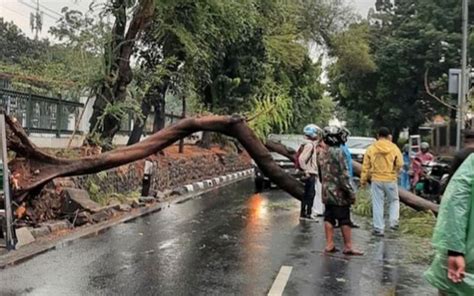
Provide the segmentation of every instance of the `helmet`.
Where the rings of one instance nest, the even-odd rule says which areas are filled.
[[[303,130],[304,135],[310,138],[319,138],[321,135],[321,130],[317,125],[313,124],[308,124],[310,125],[306,125]]]
[[[422,142],[420,145],[421,150],[428,150],[430,149],[430,145],[426,142]]]
[[[345,143],[347,142],[348,138],[351,134],[349,130],[347,128],[343,127],[341,128],[340,129],[340,137],[342,142]]]
[[[323,133],[323,139],[325,143],[329,146],[338,146],[343,143],[342,142],[341,136],[342,132],[341,133],[341,128],[334,126],[329,126],[324,128]]]

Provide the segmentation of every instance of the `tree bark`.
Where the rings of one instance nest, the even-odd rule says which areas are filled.
[[[165,110],[166,112],[166,103],[165,99],[167,86],[166,87],[162,87],[154,102],[154,114],[153,129],[153,133],[155,133],[161,130],[165,127],[166,119]]]
[[[139,142],[140,141],[143,134],[146,126],[146,122],[148,117],[151,112],[151,105],[148,96],[146,94],[141,103],[141,111],[143,118],[141,122],[139,122],[135,121],[129,139],[127,143],[127,146],[132,145]]]
[[[130,65],[130,59],[138,36],[152,19],[154,12],[155,5],[153,0],[139,0],[137,8],[125,34],[126,23],[126,8],[125,1],[116,1],[113,3],[115,20],[113,31],[113,39],[110,44],[110,48],[106,51],[110,56],[106,54],[105,58],[108,65],[109,72],[100,91],[97,95],[93,108],[93,114],[90,121],[91,133],[99,133],[105,149],[110,149],[113,138],[120,129],[121,121],[112,114],[106,114],[103,121],[103,126],[98,128],[98,118],[103,115],[108,104],[113,104],[117,102],[125,100],[127,93],[127,88],[133,78],[133,74]]]
[[[20,188],[16,188],[13,193],[18,202],[28,197],[28,193],[36,191],[54,178],[95,173],[145,158],[171,145],[180,139],[198,131],[211,131],[221,133],[237,139],[243,146],[261,169],[263,173],[282,189],[286,191],[297,199],[301,200],[304,192],[303,185],[298,181],[283,171],[273,160],[268,150],[247,125],[245,119],[239,116],[206,116],[195,118],[186,118],[164,129],[136,144],[111,151],[99,155],[72,160],[56,158],[46,154],[37,149],[30,141],[19,123],[7,117],[8,137],[8,148],[18,153],[17,157],[10,164],[10,168],[14,175],[18,174]]]
[[[211,140],[212,136],[211,132],[207,131],[203,131],[202,136],[202,137],[199,143],[199,147],[206,149],[209,149],[211,145]]]
[[[270,147],[294,160],[295,153],[281,144],[268,142],[265,146],[248,126],[244,118],[237,116],[209,116],[185,118],[173,125],[162,130],[139,143],[94,156],[71,160],[53,157],[37,149],[18,122],[6,115],[8,148],[18,154],[15,159],[8,164],[13,176],[17,176],[20,187],[13,190],[14,197],[19,202],[26,198],[30,192],[35,192],[54,178],[95,173],[116,167],[145,158],[160,151],[187,136],[198,131],[213,131],[235,138],[239,141],[262,171],[268,177],[279,187],[299,200],[303,199],[304,189],[302,183],[283,171],[274,161],[269,151],[266,147]],[[400,200],[411,207],[438,212],[438,205],[432,203],[406,191],[400,189]],[[355,174],[360,174],[361,167],[359,163],[353,162]]]

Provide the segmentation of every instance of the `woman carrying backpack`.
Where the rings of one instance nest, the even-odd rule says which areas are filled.
[[[309,124],[304,128],[303,132],[305,137],[309,142],[303,145],[301,152],[297,157],[299,167],[303,172],[305,176],[301,179],[304,181],[305,189],[304,197],[301,204],[300,219],[305,219],[312,220],[311,216],[314,198],[316,193],[315,187],[316,185],[316,181],[319,177],[317,147],[321,137],[321,129],[317,125]]]

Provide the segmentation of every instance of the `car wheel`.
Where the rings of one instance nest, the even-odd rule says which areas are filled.
[[[263,178],[259,177],[255,177],[255,181],[254,179],[255,185],[255,191],[258,192],[262,192],[264,190],[265,184],[265,180]]]

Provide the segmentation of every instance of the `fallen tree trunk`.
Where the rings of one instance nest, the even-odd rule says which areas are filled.
[[[429,210],[437,214],[440,206],[420,197],[406,190],[399,188],[399,197],[402,202],[407,205],[417,210]],[[353,165],[354,173],[360,176],[362,170],[362,166],[360,163],[353,161]]]
[[[186,118],[169,127],[165,128],[139,143],[94,156],[77,159],[64,159],[53,157],[38,150],[31,142],[21,126],[16,120],[6,116],[8,148],[17,153],[16,158],[9,163],[10,169],[18,181],[18,187],[13,190],[15,200],[20,201],[24,199],[32,192],[36,192],[54,178],[95,173],[145,158],[158,152],[185,137],[197,131],[209,131],[221,133],[237,139],[248,152],[265,175],[269,177],[275,184],[296,198],[301,200],[304,192],[302,184],[297,180],[284,172],[273,160],[269,152],[251,129],[247,126],[245,118],[238,116],[207,116],[195,118]]]
[[[435,213],[438,213],[439,206],[436,204],[426,200],[408,191],[399,188],[399,197],[402,202],[407,205],[417,210],[429,210]],[[280,154],[288,158],[294,162],[296,153],[293,149],[289,148],[282,144],[271,141],[266,141],[265,145],[269,150]],[[360,176],[362,169],[361,164],[355,161],[352,161],[354,172],[357,176]]]
[[[295,151],[279,143],[268,141],[265,146],[247,125],[245,118],[238,116],[210,116],[185,118],[173,125],[165,128],[139,143],[94,156],[77,159],[63,159],[51,156],[37,149],[18,122],[6,115],[7,131],[7,142],[9,150],[16,152],[16,158],[8,164],[17,181],[17,186],[13,191],[14,196],[17,201],[23,201],[31,192],[36,193],[47,183],[57,177],[91,174],[116,167],[145,158],[158,152],[185,137],[198,131],[209,131],[221,133],[237,139],[247,151],[265,175],[271,179],[277,186],[299,200],[303,198],[304,190],[303,185],[297,180],[282,170],[273,160],[268,149],[294,159]],[[413,208],[430,210],[437,213],[438,206],[404,190],[400,190],[400,200]],[[354,162],[354,171],[360,175],[360,164]]]

